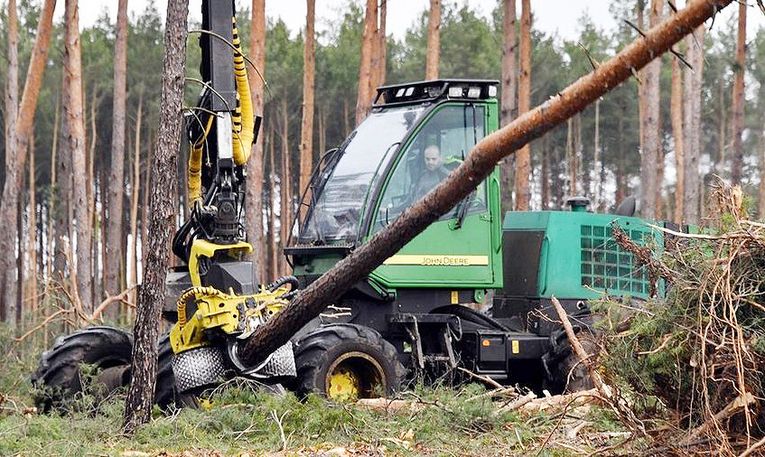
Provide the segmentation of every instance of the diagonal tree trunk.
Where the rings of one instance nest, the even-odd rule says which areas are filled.
[[[742,138],[744,123],[744,79],[746,68],[745,52],[746,46],[746,14],[748,6],[747,2],[739,1],[736,58],[734,69],[735,75],[732,96],[732,111],[731,124],[732,146],[731,180],[734,185],[740,184],[742,179],[744,154]]]
[[[503,127],[508,124],[517,116],[517,74],[518,70],[516,26],[516,0],[503,0],[503,33],[502,66],[501,109],[500,122]],[[502,176],[502,208],[512,209],[513,179],[513,162],[508,158],[503,161],[501,166]]]
[[[520,60],[518,111],[519,115],[523,115],[530,109],[531,75],[531,9],[530,0],[522,0],[522,13],[520,33],[520,44],[519,48]],[[531,193],[529,181],[531,170],[531,149],[529,144],[525,144],[516,154],[515,161],[515,210],[529,210]]]
[[[264,168],[263,139],[264,135],[260,134],[257,140],[253,145],[252,153],[246,167],[248,178],[246,192],[245,218],[249,240],[255,250],[252,259],[255,264],[255,269],[261,282],[265,276],[264,266],[267,258],[263,241],[263,207],[262,200],[263,196]],[[253,105],[253,111],[255,115],[264,116],[264,83],[261,76],[265,73],[265,51],[266,29],[265,0],[252,0],[252,11],[249,50],[252,61],[257,70],[248,67],[249,84]],[[261,126],[261,133],[265,129]]]
[[[83,310],[92,310],[92,301],[90,296],[91,266],[91,233],[89,219],[89,210],[87,186],[87,170],[81,66],[81,54],[79,34],[79,17],[77,0],[65,0],[65,9],[64,91],[67,95],[67,102],[64,106],[65,118],[67,125],[67,140],[69,152],[72,158],[72,181],[74,218],[76,222],[76,252],[77,288]]]
[[[330,303],[367,275],[470,193],[491,173],[498,161],[532,140],[540,137],[611,90],[653,59],[666,51],[688,33],[722,8],[733,0],[693,0],[670,19],[648,31],[645,37],[626,47],[614,57],[551,98],[542,105],[524,114],[510,124],[484,138],[472,149],[464,162],[436,187],[368,241],[360,246],[321,277],[299,293],[288,308],[278,314],[257,330],[247,341],[242,354],[244,362],[250,365],[284,344],[295,332],[320,313]]]
[[[426,60],[425,79],[430,80],[437,79],[439,74],[440,50],[441,5],[441,0],[430,0],[430,8],[428,18],[428,28],[427,43]]]
[[[158,137],[153,163],[153,182],[150,206],[151,219],[149,233],[147,263],[143,271],[143,279],[138,302],[134,329],[135,341],[132,360],[132,379],[125,402],[124,427],[125,434],[132,435],[139,426],[149,421],[153,400],[153,394],[156,377],[157,351],[156,343],[161,315],[161,304],[164,298],[164,286],[168,265],[168,243],[174,229],[177,190],[175,185],[177,172],[177,153],[181,131],[181,113],[185,73],[188,0],[168,0],[164,41],[165,46]]]
[[[315,17],[315,0],[306,0],[307,8],[306,24],[304,46],[303,102],[302,111],[300,153],[300,158],[299,196],[308,191],[308,186],[313,165],[313,137],[314,103],[315,47],[315,33],[314,29]],[[376,73],[376,67],[371,70]]]
[[[106,263],[104,267],[104,290],[106,296],[118,293],[123,289],[120,279],[120,271],[125,259],[121,251],[123,231],[124,173],[126,110],[127,41],[128,29],[127,6],[129,0],[119,0],[117,14],[113,77],[114,78],[111,153],[111,160],[109,176],[108,215],[105,247],[106,251]]]

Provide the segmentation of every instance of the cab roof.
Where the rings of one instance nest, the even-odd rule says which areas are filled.
[[[383,86],[378,88],[373,107],[390,106],[441,100],[449,100],[470,101],[496,99],[499,81],[495,80],[465,79],[438,79]]]

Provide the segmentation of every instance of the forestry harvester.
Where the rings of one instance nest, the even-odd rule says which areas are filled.
[[[247,338],[276,313],[288,311],[293,296],[394,220],[463,161],[477,142],[498,128],[497,80],[436,80],[380,87],[370,114],[340,146],[323,154],[300,204],[290,246],[284,249],[294,274],[268,283],[259,282],[247,255],[253,251],[243,227],[246,163],[261,120],[253,115],[244,57],[240,54],[232,0],[204,0],[203,28],[212,32],[201,35],[203,89],[197,109],[186,121],[190,151],[188,179],[190,216],[173,237],[173,252],[186,264],[169,273],[163,315],[173,326],[160,342],[155,401],[162,406],[182,403],[232,377],[252,378],[264,384],[283,385],[302,395],[313,392],[337,400],[390,395],[413,379],[460,378],[466,371],[505,384],[520,383],[557,391],[586,387],[590,381],[571,349],[550,300],[557,296],[580,333],[590,332],[591,314],[587,301],[604,295],[648,299],[651,285],[647,269],[638,266],[634,256],[617,245],[611,233],[615,224],[639,244],[649,244],[658,252],[664,247],[662,234],[634,215],[634,199],[611,214],[588,213],[586,198],[571,198],[565,211],[502,212],[498,168],[468,196],[360,282],[327,305],[326,311],[294,334],[294,338],[256,365],[248,365],[240,355]],[[132,337],[127,331],[101,325],[60,337],[52,349],[44,353],[33,381],[40,389],[39,403],[46,408],[62,404],[67,397],[82,389],[81,364],[96,366],[96,380],[110,390],[129,383]]]

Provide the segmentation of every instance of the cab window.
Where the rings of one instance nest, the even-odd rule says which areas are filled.
[[[460,165],[473,146],[485,136],[485,110],[484,106],[466,105],[446,105],[433,114],[425,123],[401,155],[382,194],[374,227],[375,231],[380,229],[400,215],[403,210],[421,198],[442,181],[452,171]],[[473,194],[442,217],[442,220],[455,217],[461,205],[466,205],[469,213],[482,212],[486,210],[486,192],[483,182]]]

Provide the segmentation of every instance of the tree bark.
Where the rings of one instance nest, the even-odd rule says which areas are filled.
[[[379,11],[379,24],[377,32],[377,48],[376,55],[378,64],[374,69],[375,76],[373,79],[373,83],[371,86],[372,91],[375,91],[377,87],[384,85],[387,74],[386,68],[387,64],[387,48],[386,33],[387,11],[387,0],[380,0]],[[323,153],[324,149],[319,150]]]
[[[37,217],[36,188],[35,145],[34,136],[32,134],[29,144],[29,174],[28,181],[29,203],[28,226],[28,244],[27,251],[30,257],[29,266],[29,290],[28,299],[32,322],[35,322],[38,304],[37,295],[37,277],[38,273],[37,266]]]
[[[516,0],[503,0],[503,33],[502,66],[501,109],[500,121],[501,127],[508,124],[517,116],[517,74],[518,70],[516,24]],[[513,193],[513,162],[509,159],[504,159],[501,166],[502,180],[502,208],[512,209]]]
[[[313,137],[314,105],[315,47],[315,33],[314,29],[315,17],[315,0],[306,0],[307,8],[304,53],[303,96],[303,105],[301,125],[300,164],[299,195],[309,191],[308,187],[313,165]],[[375,67],[372,72],[377,72]]]
[[[520,116],[529,111],[531,102],[531,26],[531,9],[530,0],[522,0],[522,8],[519,51],[520,55],[520,62],[518,110]],[[531,194],[529,182],[531,170],[531,149],[529,144],[525,144],[516,154],[515,161],[515,209],[521,211],[529,209]]]
[[[140,160],[141,138],[142,110],[143,106],[142,101],[142,94],[140,94],[138,104],[135,123],[135,136],[131,185],[130,230],[131,237],[130,254],[129,262],[130,266],[128,278],[128,287],[133,287],[137,285],[138,279],[137,265],[138,259],[137,243],[139,238],[138,229],[138,206],[140,183]],[[130,303],[136,303],[137,295],[137,287],[130,295]]]
[[[281,142],[282,146],[281,159],[281,173],[280,186],[281,194],[280,201],[281,205],[280,212],[280,245],[282,249],[287,246],[291,225],[292,199],[291,191],[292,181],[289,141],[289,122],[287,98],[286,95],[282,100],[281,115],[282,113],[282,123]],[[289,266],[284,258],[280,264],[280,275],[287,274]]]
[[[641,152],[641,162],[640,175],[641,179],[640,194],[640,210],[643,217],[650,219],[656,219],[658,209],[657,194],[659,186],[658,179],[658,168],[662,166],[659,153],[660,143],[660,85],[661,59],[655,59],[646,66],[642,73],[643,99],[642,110],[640,114],[643,131],[643,138]],[[650,9],[650,27],[657,25],[661,20],[664,0],[651,0]]]
[[[248,239],[255,249],[252,259],[256,264],[254,268],[262,282],[265,275],[264,266],[266,261],[265,248],[263,241],[263,206],[262,201],[264,176],[263,137],[264,123],[261,127],[261,133],[254,144],[250,158],[246,165],[248,180],[246,188],[246,198],[245,217]],[[265,51],[266,29],[265,0],[252,0],[252,11],[249,50],[253,64],[257,69],[248,68],[249,85],[253,104],[253,111],[255,115],[264,116],[264,83],[262,77],[265,71]]]
[[[674,196],[674,221],[678,223],[682,223],[683,215],[684,173],[685,164],[684,153],[683,118],[683,93],[682,74],[678,58],[673,58],[672,63],[670,113],[675,155],[676,181],[676,186]]]
[[[119,0],[117,13],[116,36],[114,51],[114,61],[113,76],[114,80],[113,95],[113,106],[110,173],[109,174],[108,214],[105,244],[106,253],[104,269],[104,291],[107,296],[117,294],[123,289],[120,280],[120,269],[125,259],[121,251],[123,230],[124,174],[126,111],[127,40],[128,28],[127,6],[128,0]]]
[[[275,149],[274,140],[275,136],[272,129],[272,133],[268,136],[270,169],[270,187],[269,202],[270,206],[269,225],[269,233],[270,241],[269,246],[270,250],[269,267],[271,278],[275,278],[278,274],[278,259],[277,238],[275,230],[276,226],[276,182],[277,174],[275,164]]]
[[[698,224],[701,206],[700,201],[701,190],[699,164],[700,156],[700,126],[701,92],[704,57],[703,47],[705,30],[703,26],[697,28],[692,35],[687,38],[688,45],[687,58],[693,69],[686,69],[684,77],[684,99],[685,103],[684,110],[684,150],[685,165],[684,169],[683,222],[690,224]]]
[[[426,62],[425,79],[428,80],[438,79],[439,74],[440,52],[440,37],[441,15],[441,0],[430,0],[430,7],[428,19],[428,32],[427,41]]]
[[[743,173],[743,159],[744,155],[742,137],[744,125],[744,79],[746,67],[745,55],[746,41],[746,14],[748,6],[747,2],[740,2],[738,12],[738,23],[736,53],[736,61],[734,67],[735,77],[732,92],[732,114],[731,121],[732,149],[731,180],[734,185],[740,185]]]
[[[298,330],[351,287],[469,194],[491,173],[498,161],[534,139],[538,138],[578,112],[631,76],[633,72],[668,50],[671,46],[718,11],[733,0],[694,0],[670,19],[648,31],[645,36],[625,48],[614,57],[551,98],[542,105],[522,115],[513,122],[481,140],[470,152],[464,162],[436,187],[368,241],[358,247],[348,256],[298,294],[288,307],[261,327],[247,340],[242,356],[246,363],[250,364],[267,355],[283,344]]]
[[[603,168],[602,163],[602,159],[600,155],[600,98],[595,103],[595,119],[593,157],[593,163],[595,184],[593,191],[594,197],[593,202],[593,206],[599,210],[603,205],[603,185],[604,177],[602,174]]]
[[[181,131],[181,115],[186,57],[186,48],[188,0],[168,0],[164,42],[165,46],[159,121],[156,149],[152,166],[154,181],[152,186],[149,237],[147,244],[147,263],[143,271],[143,279],[140,291],[133,334],[135,339],[132,357],[132,379],[125,402],[124,428],[125,434],[132,435],[138,426],[149,421],[151,411],[156,374],[157,353],[156,342],[158,334],[168,261],[168,245],[175,226],[177,153]]]
[[[53,223],[58,206],[56,200],[56,194],[53,190],[48,197],[48,218],[47,223],[46,270],[46,280],[51,281],[53,277],[54,241],[55,236]],[[51,156],[50,179],[50,186],[52,190],[57,188],[57,174],[56,176],[57,165],[58,133],[60,118],[60,99],[57,97],[55,106],[54,121],[52,139]]]
[[[369,90],[372,73],[372,46],[376,28],[376,17],[374,12],[377,4],[377,0],[367,0],[360,57],[359,75],[358,90],[355,117],[356,126],[367,116],[373,96]]]
[[[72,181],[74,218],[76,223],[76,260],[78,293],[84,310],[90,311],[92,306],[90,283],[92,279],[91,274],[91,237],[87,183],[88,170],[86,156],[81,64],[81,54],[79,34],[79,17],[77,0],[65,0],[65,7],[64,91],[67,95],[67,102],[64,106],[68,148],[72,158]]]
[[[18,79],[19,68],[18,63],[18,21],[16,0],[8,0],[7,27],[8,59],[7,76],[5,92],[5,110],[3,114],[5,122],[5,178],[7,187],[9,182],[13,183],[16,179],[14,173],[18,173],[18,169],[16,153],[16,119],[18,112],[18,100],[19,96]],[[4,292],[10,292],[11,286],[0,291],[5,295],[0,297],[0,322],[5,322],[7,315],[6,303],[13,303],[13,294]],[[6,285],[13,282],[8,278],[11,268],[6,268],[2,274]],[[3,252],[12,252],[10,249]]]

